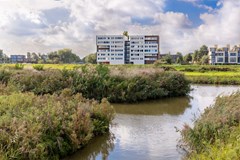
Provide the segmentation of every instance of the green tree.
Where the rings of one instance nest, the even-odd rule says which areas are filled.
[[[208,55],[204,55],[201,59],[201,64],[209,64],[209,56]]]
[[[70,49],[61,49],[63,50],[58,50],[58,54],[61,62],[64,63],[75,63],[80,62],[80,57],[73,53],[72,54],[72,50]]]
[[[177,52],[177,54],[176,54],[178,57],[176,63],[181,64],[183,63],[183,56],[181,52]]]
[[[201,59],[204,55],[208,55],[208,47],[205,45],[204,45],[200,47],[199,52],[199,58]]]
[[[34,51],[31,56],[32,57],[32,61],[35,63],[38,63],[39,58],[38,53],[37,55]]]
[[[0,61],[2,64],[3,60],[3,50],[0,50]]]
[[[124,31],[123,34],[125,36],[129,39],[129,36],[128,31]]]
[[[162,58],[163,60],[164,61],[168,64],[172,64],[172,56],[170,54],[170,53],[166,55]]]
[[[187,63],[192,62],[192,55],[189,53],[185,55],[183,59],[185,60],[183,61]]]
[[[200,55],[198,50],[195,50],[192,56],[192,61],[196,63],[199,63],[200,59]]]
[[[90,54],[84,57],[83,60],[84,63],[89,63],[96,64],[97,62],[96,57],[97,59],[96,53],[92,53],[94,54]]]

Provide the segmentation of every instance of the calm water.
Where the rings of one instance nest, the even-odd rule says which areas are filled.
[[[190,97],[172,98],[162,100],[139,103],[140,104],[114,104],[117,113],[109,134],[95,139],[85,148],[67,159],[71,160],[100,159],[119,160],[172,160],[181,159],[181,153],[176,149],[177,142],[180,137],[179,132],[176,132],[176,127],[181,128],[186,123],[192,125],[193,118],[198,116],[209,105],[213,104],[214,100],[218,95],[229,94],[239,89],[239,87],[233,86],[202,86],[196,85],[191,87],[195,90],[190,93]]]

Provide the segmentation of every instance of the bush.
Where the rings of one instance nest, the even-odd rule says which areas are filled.
[[[44,69],[44,65],[39,64],[37,65],[33,65],[33,67],[35,70],[42,71]]]
[[[14,67],[14,68],[18,70],[22,70],[24,68],[24,64],[18,63],[16,63]]]
[[[7,84],[10,79],[10,78],[12,74],[13,73],[9,71],[4,69],[1,69],[0,72],[0,82],[3,84]]]
[[[190,158],[197,159],[202,156],[201,160],[202,159],[218,159],[218,156],[222,154],[223,158],[221,159],[226,159],[231,156],[233,159],[240,159],[240,143],[238,142],[236,144],[236,140],[238,141],[240,132],[240,91],[229,96],[221,97],[217,97],[215,104],[211,108],[207,108],[198,120],[194,123],[194,127],[192,128],[187,125],[186,124],[184,128],[181,132],[182,136],[182,146],[190,152]],[[233,147],[231,150],[229,146]],[[224,152],[224,156],[222,153],[220,152]]]
[[[0,135],[0,151],[5,159],[58,159],[76,151],[88,143],[92,137],[107,132],[109,128],[109,125],[114,116],[113,109],[107,101],[103,100],[100,104],[96,101],[84,99],[80,94],[72,95],[71,91],[68,89],[63,91],[61,95],[51,95],[37,96],[31,93],[17,93],[6,96],[4,95],[0,96],[0,126],[1,130]]]
[[[11,76],[10,81],[10,85],[14,86],[21,91],[25,92],[29,91],[33,92],[38,95],[47,94],[60,93],[63,89],[68,88],[72,90],[74,94],[80,93],[86,98],[99,100],[99,101],[105,97],[111,102],[135,102],[144,100],[149,99],[156,99],[164,97],[183,96],[189,93],[190,89],[189,82],[185,79],[184,75],[177,72],[151,72],[149,73],[145,72],[140,75],[135,75],[131,77],[117,76],[110,76],[108,67],[102,65],[98,65],[95,69],[90,69],[82,66],[82,72],[75,70],[47,70],[41,73],[37,72],[29,71],[23,71],[18,73]]]

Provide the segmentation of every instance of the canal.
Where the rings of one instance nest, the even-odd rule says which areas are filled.
[[[95,159],[99,160],[103,159],[116,160],[158,160],[162,159],[167,160],[175,160],[179,159],[183,156],[181,151],[177,149],[178,140],[180,139],[180,133],[175,131],[177,129],[181,129],[185,123],[192,125],[194,120],[204,111],[204,109],[214,103],[214,99],[218,96],[230,94],[234,91],[236,91],[240,88],[237,86],[220,86],[198,85],[192,85],[193,89],[188,97],[173,98],[169,98],[161,100],[142,102],[138,104],[113,104],[116,111],[116,115],[110,130],[109,134],[96,138],[82,150],[67,158],[69,160],[78,160]]]

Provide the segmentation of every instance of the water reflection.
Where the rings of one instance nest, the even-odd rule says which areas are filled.
[[[191,124],[194,117],[194,115],[199,115],[205,108],[213,103],[215,98],[220,94],[229,94],[234,91],[238,90],[239,87],[235,86],[206,86],[197,85],[193,86],[194,90],[190,94],[191,98],[188,97],[172,98],[155,101],[142,102],[138,104],[114,104],[117,113],[113,123],[115,124],[110,129],[111,134],[106,135],[95,139],[81,151],[71,157],[67,158],[70,160],[100,159],[119,160],[131,160],[135,159],[140,160],[148,160],[146,159],[157,160],[161,159],[168,160],[176,160],[181,159],[182,155],[177,150],[177,143],[180,137],[180,133],[176,132],[175,127],[180,128],[186,123]]]
[[[100,159],[106,160],[109,155],[112,150],[113,152],[114,146],[114,138],[115,138],[113,134],[109,132],[109,133],[105,134],[107,135],[97,137],[88,144],[87,147],[84,148],[75,154],[65,159],[66,160],[90,160],[99,159],[101,156],[102,158]]]
[[[116,113],[123,114],[145,115],[164,115],[162,114],[176,115],[183,114],[186,108],[190,106],[189,104],[190,102],[190,97],[179,97],[177,98],[168,98],[160,100],[151,101],[141,102],[137,104],[113,104],[114,107],[116,111]]]

